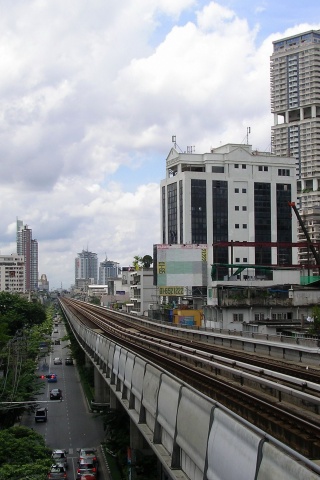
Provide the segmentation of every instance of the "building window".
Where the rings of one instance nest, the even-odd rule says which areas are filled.
[[[207,219],[206,196],[206,180],[191,179],[191,218],[192,240],[192,244],[203,244],[207,243]]]
[[[239,206],[235,206],[235,211],[239,211]]]
[[[261,166],[259,166],[258,169],[259,171],[263,171],[263,167]]]
[[[246,193],[247,191],[246,187],[245,189],[244,187],[242,190],[242,193]]]
[[[235,168],[239,169],[237,168],[239,168],[239,164],[235,164]]]
[[[242,206],[242,211],[247,211],[247,206]]]
[[[243,314],[241,313],[239,314],[233,314],[233,321],[236,322],[243,322]]]
[[[235,224],[235,228],[238,229],[239,229],[239,224]]]
[[[224,166],[212,166],[212,173],[224,173]]]
[[[235,188],[235,193],[239,193],[239,188]]]
[[[243,263],[247,263],[248,261],[247,257],[244,257],[243,259]]]
[[[246,169],[246,164],[242,164],[242,169]]]
[[[247,229],[247,224],[243,224],[243,229]]]
[[[239,257],[235,257],[237,258],[235,259],[236,263],[240,263],[240,258]]]
[[[290,176],[290,170],[288,169],[278,169],[278,175],[281,176]]]

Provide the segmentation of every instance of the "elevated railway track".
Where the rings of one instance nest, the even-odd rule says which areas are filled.
[[[226,407],[306,457],[312,459],[320,457],[320,392],[319,369],[315,364],[308,368],[304,365],[250,353],[240,352],[209,344],[204,334],[203,341],[182,337],[172,329],[165,331],[157,329],[150,321],[150,325],[142,324],[128,315],[119,313],[89,304],[64,298],[60,300],[77,316],[78,320],[93,329],[98,329],[111,340],[131,351],[147,359]]]

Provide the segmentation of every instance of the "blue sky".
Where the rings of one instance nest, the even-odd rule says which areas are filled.
[[[30,226],[39,242],[39,275],[46,273],[51,287],[70,286],[74,281],[74,257],[87,246],[98,255],[101,262],[106,256],[124,266],[130,265],[135,255],[152,254],[152,245],[160,241],[160,206],[159,184],[165,175],[165,159],[172,145],[171,136],[176,135],[178,145],[184,150],[191,144],[199,154],[224,143],[244,143],[247,126],[252,127],[249,141],[254,149],[270,150],[270,132],[273,119],[270,110],[269,59],[272,52],[272,40],[320,27],[320,2],[316,0],[286,2],[239,0],[213,2],[202,0],[124,0],[117,2],[102,0],[51,0],[40,2],[36,0],[11,2],[0,0],[0,108],[0,156],[2,169],[0,179],[0,250],[2,254],[15,253],[15,222],[17,217]]]

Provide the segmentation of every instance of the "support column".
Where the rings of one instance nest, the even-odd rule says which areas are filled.
[[[110,403],[110,389],[108,385],[104,380],[102,376],[99,371],[95,368],[94,369],[94,394],[95,402],[98,403]]]

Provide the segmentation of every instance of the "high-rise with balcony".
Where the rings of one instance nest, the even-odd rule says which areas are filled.
[[[38,241],[32,238],[32,229],[29,228],[28,225],[23,225],[23,221],[17,219],[17,229],[16,233],[17,249],[17,255],[23,255],[25,260],[25,287],[27,291],[37,290],[38,286]]]
[[[297,182],[298,207],[302,218],[312,241],[319,241],[320,237],[320,30],[312,30],[303,33],[278,40],[273,42],[273,53],[271,57],[271,110],[274,115],[274,124],[272,128],[272,150],[274,154],[282,156],[293,156],[295,159]],[[306,251],[300,250],[299,261],[302,263],[307,262]],[[303,232],[299,230],[298,239],[304,241],[306,240]]]
[[[96,253],[91,252],[87,250],[82,250],[84,251],[80,252],[75,260],[75,284],[78,285],[80,280],[80,284],[84,281],[88,284],[98,284],[98,258]]]

